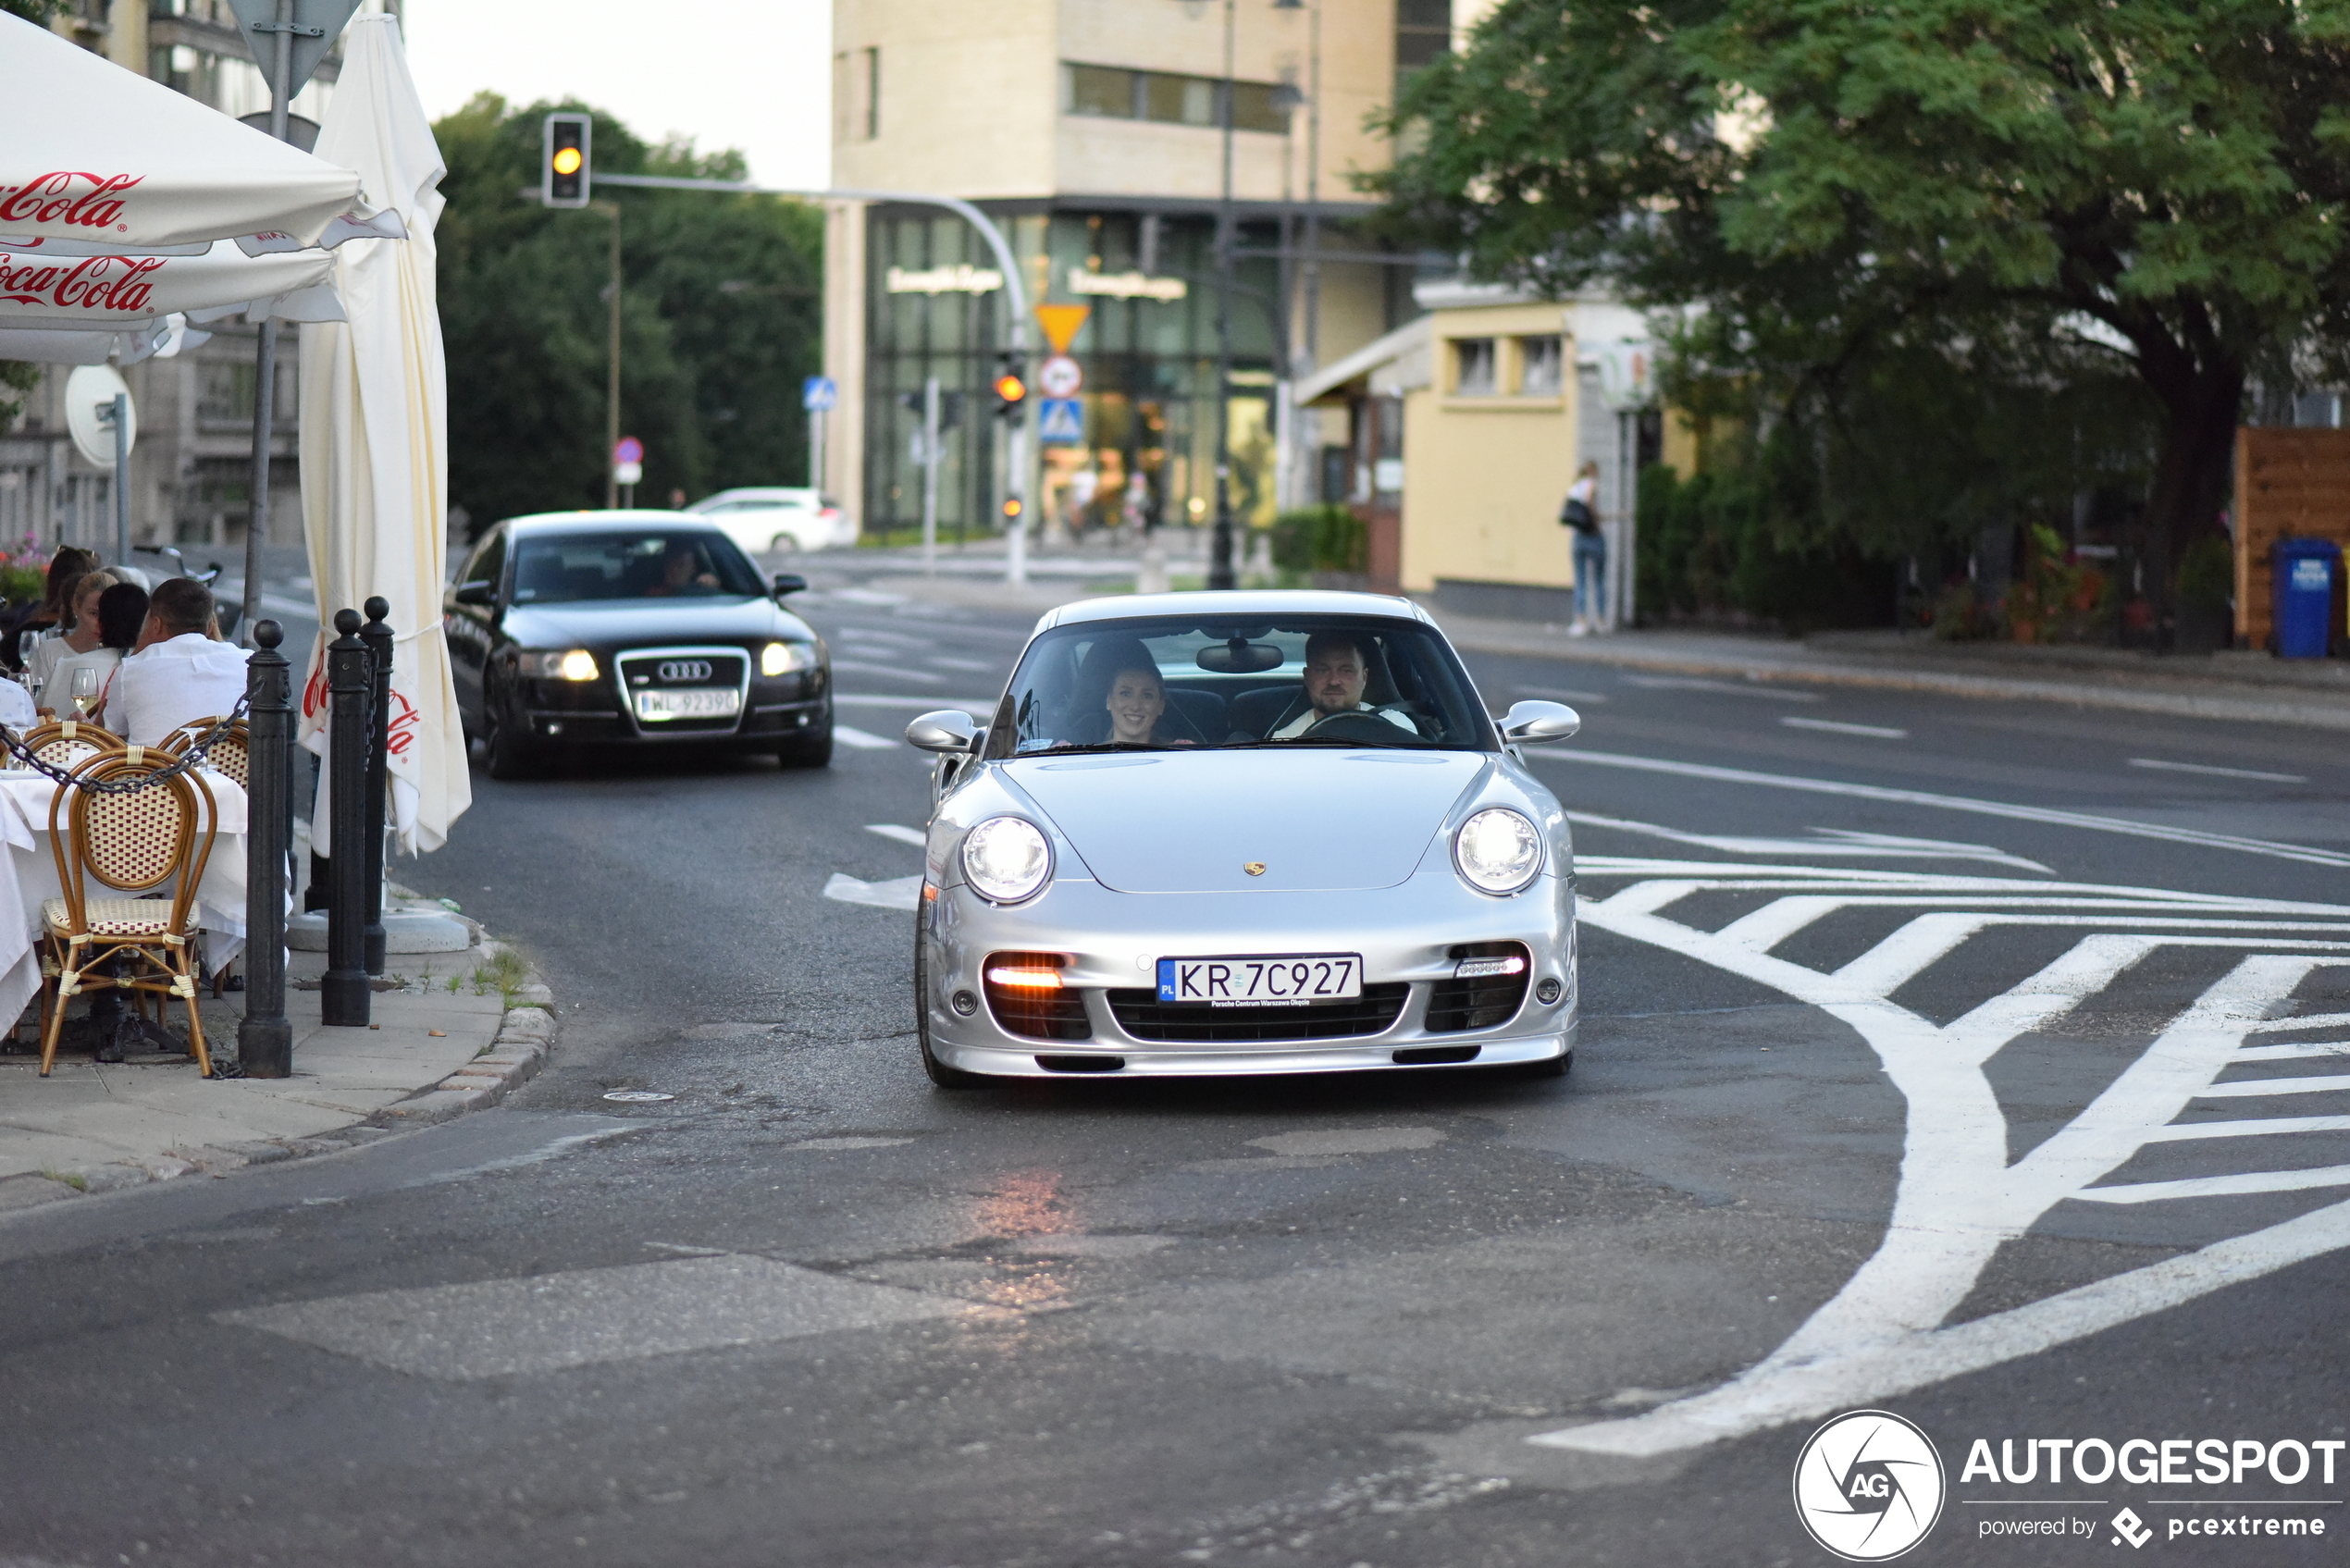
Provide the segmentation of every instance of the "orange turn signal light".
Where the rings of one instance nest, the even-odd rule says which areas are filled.
[[[1062,984],[1058,972],[1052,969],[999,967],[985,970],[985,978],[990,984],[1010,988],[1045,990],[1059,990]]]

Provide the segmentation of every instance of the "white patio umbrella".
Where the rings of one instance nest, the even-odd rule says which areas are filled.
[[[375,232],[359,175],[328,156],[303,153],[27,21],[0,14],[0,104],[5,104],[7,130],[0,139],[0,239],[16,241],[48,237],[145,251],[246,236],[252,248],[314,246],[352,232]]]
[[[406,241],[359,240],[335,252],[336,284],[346,315],[341,323],[303,326],[301,347],[301,469],[303,509],[321,630],[303,689],[302,735],[322,756],[328,747],[324,656],[333,613],[378,594],[388,599],[395,636],[390,766],[399,846],[414,854],[437,848],[471,799],[468,766],[439,615],[445,573],[446,419],[445,364],[437,306],[433,231],[444,200],[435,188],[446,170],[404,59],[395,19],[375,16],[357,19],[346,37],[345,61],[316,145],[322,159],[357,169],[373,193],[405,222]],[[314,845],[329,853],[327,810],[313,814]]]
[[[63,253],[37,240],[22,247],[0,242],[0,330],[133,332],[169,314],[214,315],[242,311],[296,320],[338,319],[331,289],[335,254],[316,248],[250,256],[232,241],[216,241],[197,255],[74,254],[68,244]]]

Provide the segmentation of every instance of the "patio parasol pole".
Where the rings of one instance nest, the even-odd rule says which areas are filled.
[[[261,613],[262,549],[266,537],[274,418],[275,363],[278,329],[275,316],[266,315],[259,325],[255,362],[254,420],[250,486],[251,500],[241,593],[241,640],[248,648],[254,646],[253,629]],[[269,73],[271,96],[269,135],[281,142],[287,140],[291,87],[294,0],[276,0],[273,67]]]

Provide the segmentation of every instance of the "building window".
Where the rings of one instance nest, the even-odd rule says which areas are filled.
[[[1451,0],[1396,0],[1394,46],[1395,76],[1398,84],[1413,71],[1451,52]]]
[[[1465,396],[1490,396],[1497,391],[1495,340],[1491,339],[1463,339],[1453,340],[1455,394]]]
[[[1062,68],[1062,112],[1074,116],[1136,119],[1204,128],[1219,128],[1223,121],[1217,79],[1064,62]],[[1230,85],[1234,130],[1282,135],[1289,128],[1279,84],[1238,80]]]
[[[1563,355],[1561,336],[1554,334],[1523,337],[1518,341],[1521,369],[1519,389],[1521,395],[1552,397],[1559,395],[1563,389]]]
[[[877,46],[863,50],[863,138],[868,141],[879,139],[881,126],[880,105],[881,91],[881,49]]]

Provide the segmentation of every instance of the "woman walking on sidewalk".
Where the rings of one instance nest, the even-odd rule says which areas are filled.
[[[1560,520],[1572,530],[1572,562],[1576,615],[1567,635],[1578,636],[1604,631],[1606,545],[1596,516],[1599,466],[1595,459],[1584,462],[1563,504]]]

